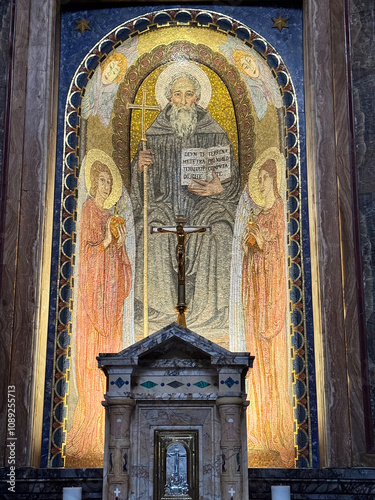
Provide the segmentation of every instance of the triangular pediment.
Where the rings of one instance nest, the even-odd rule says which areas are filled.
[[[157,345],[139,356],[139,364],[144,364],[152,361],[173,359],[197,361],[198,360],[205,360],[210,361],[211,357],[208,353],[199,348],[197,345],[193,345],[178,336],[173,335],[163,342]]]
[[[244,364],[244,353],[233,353],[215,343],[176,323],[173,323],[117,353],[107,353],[99,355],[101,365],[116,364],[146,365],[161,360],[168,360],[173,359],[177,360],[198,361],[210,364],[220,364],[225,365],[230,364]]]

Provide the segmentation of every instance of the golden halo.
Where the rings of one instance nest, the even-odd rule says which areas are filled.
[[[257,160],[251,169],[248,178],[248,188],[250,196],[257,205],[261,207],[265,206],[265,198],[260,194],[258,176],[260,168],[268,159],[272,159],[275,161],[277,170],[277,185],[280,196],[284,199],[285,183],[285,170],[286,162],[285,157],[276,147],[271,147],[262,153]]]
[[[113,159],[107,154],[103,151],[98,149],[91,149],[87,154],[84,161],[85,169],[85,178],[86,186],[88,193],[90,193],[91,185],[91,178],[90,174],[92,165],[95,161],[99,161],[107,165],[111,173],[113,182],[111,192],[109,196],[104,203],[103,208],[108,209],[115,205],[119,199],[121,195],[122,191],[122,180],[121,175]]]
[[[201,89],[201,96],[198,104],[205,109],[208,105],[211,98],[212,89],[210,81],[207,75],[199,65],[190,61],[178,61],[167,66],[160,74],[155,86],[155,93],[158,104],[159,104],[163,110],[168,103],[168,99],[165,95],[165,89],[174,76],[183,73],[190,75],[196,78],[200,85]]]

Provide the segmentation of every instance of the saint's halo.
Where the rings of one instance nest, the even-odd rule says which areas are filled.
[[[91,149],[86,156],[84,164],[85,164],[85,178],[86,186],[88,193],[90,193],[91,183],[91,179],[90,174],[92,165],[95,161],[99,161],[104,164],[108,167],[111,173],[112,177],[112,189],[110,194],[104,203],[103,208],[108,209],[115,205],[119,199],[121,195],[122,191],[122,180],[121,175],[119,171],[112,158],[107,154],[103,151],[98,149]]]
[[[157,101],[163,110],[168,103],[168,99],[165,95],[165,89],[173,78],[178,75],[184,76],[189,75],[193,76],[199,82],[201,89],[201,95],[198,103],[201,107],[206,108],[210,102],[212,90],[211,84],[208,76],[198,64],[188,61],[180,61],[168,65],[160,74],[155,86],[155,93]]]
[[[277,185],[279,194],[283,200],[284,199],[285,185],[285,179],[283,174],[285,171],[285,157],[276,147],[271,147],[261,154],[256,161],[250,171],[248,179],[248,190],[251,197],[256,204],[260,207],[265,207],[265,198],[260,194],[258,177],[260,169],[265,162],[269,159],[273,159],[276,163],[277,175]]]

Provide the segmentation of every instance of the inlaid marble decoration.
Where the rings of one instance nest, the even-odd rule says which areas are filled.
[[[116,352],[176,320],[177,286],[176,240],[174,235],[150,234],[150,226],[174,226],[176,216],[185,215],[188,225],[211,226],[211,233],[189,235],[185,260],[188,328],[232,351],[250,351],[255,357],[254,367],[247,379],[249,467],[303,467],[312,465],[310,414],[307,375],[305,296],[302,243],[301,160],[297,95],[289,72],[280,54],[259,32],[229,17],[212,11],[171,9],[151,12],[116,26],[85,54],[70,83],[65,108],[60,247],[55,370],[55,393],[49,462],[51,466],[83,467],[102,466],[104,416],[101,404],[105,391],[104,378],[97,368],[96,357],[99,352]],[[143,380],[133,381],[152,394],[180,390],[170,384],[184,384],[183,380],[169,381],[165,388],[161,379]],[[202,393],[212,380],[195,380]]]

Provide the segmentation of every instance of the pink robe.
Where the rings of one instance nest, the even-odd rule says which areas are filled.
[[[249,376],[249,389],[250,405],[248,409],[248,443],[249,449],[279,452],[281,461],[279,466],[294,467],[294,439],[292,406],[288,396],[288,364],[290,357],[287,352],[286,331],[286,316],[287,298],[285,256],[285,225],[284,208],[282,200],[279,196],[271,208],[260,213],[253,222],[259,226],[264,242],[262,250],[256,243],[252,245],[248,244],[248,252],[243,261],[243,298],[247,349],[255,356],[254,365]]]
[[[67,467],[100,467],[104,448],[104,410],[101,404],[105,390],[105,376],[98,368],[96,357],[99,353],[119,352],[122,348],[122,334],[124,302],[130,291],[132,282],[132,273],[130,263],[124,246],[118,247],[114,239],[105,250],[103,242],[105,237],[107,221],[113,214],[105,209],[100,209],[90,197],[83,205],[81,215],[81,229],[79,259],[79,289],[77,309],[76,338],[71,341],[75,343],[76,355],[76,371],[77,389],[79,398],[74,414],[73,425],[67,435],[67,445],[66,449]]]

